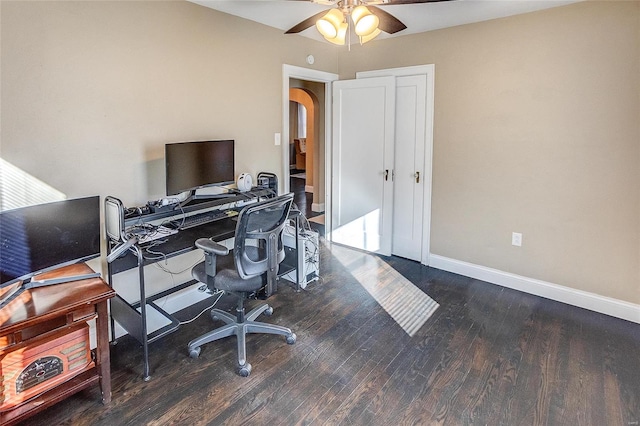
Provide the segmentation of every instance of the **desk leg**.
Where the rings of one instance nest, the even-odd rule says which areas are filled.
[[[96,305],[97,312],[96,327],[96,333],[97,345],[96,352],[100,378],[100,386],[102,394],[102,400],[105,405],[111,403],[111,385],[110,366],[109,337],[108,322],[109,324],[107,305],[106,300]]]
[[[297,214],[295,221],[295,240],[296,256],[295,260],[296,266],[296,291],[300,291],[301,287],[300,282],[300,266],[299,261],[300,257],[299,236],[300,214]],[[304,261],[303,263],[303,269],[304,267]]]
[[[144,365],[143,380],[148,382],[150,379],[149,355],[148,344],[147,325],[146,308],[145,278],[144,265],[144,261],[141,249],[135,244],[135,249],[137,253],[138,259],[139,282],[140,286],[140,298],[141,320],[142,331],[141,336],[143,348]]]

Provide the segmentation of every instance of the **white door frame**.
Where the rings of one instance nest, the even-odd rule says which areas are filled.
[[[356,78],[361,78],[387,76],[397,76],[426,75],[427,82],[426,105],[426,124],[425,147],[425,173],[429,183],[424,185],[423,228],[422,258],[421,263],[428,266],[430,263],[430,235],[431,213],[432,177],[433,145],[434,99],[435,64],[424,65],[360,72],[356,73]]]
[[[329,241],[330,237],[329,232],[331,228],[331,169],[332,105],[332,82],[340,78],[337,74],[295,66],[283,64],[282,104],[282,119],[283,117],[281,144],[282,146],[282,182],[280,186],[280,193],[287,193],[290,191],[289,184],[290,175],[289,166],[289,87],[291,78],[324,83],[325,85],[325,103],[324,107],[325,113],[325,181],[325,236]]]

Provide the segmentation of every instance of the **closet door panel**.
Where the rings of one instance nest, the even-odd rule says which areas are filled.
[[[394,159],[395,97],[395,80],[392,76],[359,80],[344,80],[333,83],[333,113],[332,204],[331,241],[356,248],[387,255],[391,255],[391,242],[393,210],[393,184],[392,179]]]

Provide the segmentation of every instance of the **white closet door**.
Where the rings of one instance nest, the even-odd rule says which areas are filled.
[[[422,75],[396,77],[395,174],[394,178],[395,192],[394,190],[392,254],[418,261],[422,260],[423,232],[424,187],[427,177],[425,171],[426,102],[426,76]]]
[[[332,216],[330,237],[333,242],[364,250],[387,255],[391,255],[391,244],[393,209],[393,184],[392,179],[394,159],[395,97],[395,77],[379,77],[369,79],[336,81],[333,85],[333,136],[332,169]]]

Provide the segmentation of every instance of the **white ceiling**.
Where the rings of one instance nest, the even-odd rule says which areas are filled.
[[[380,6],[405,24],[408,28],[393,35],[382,33],[378,39],[400,36],[515,15],[564,5],[584,0],[455,0],[429,3]],[[226,13],[247,19],[285,31],[307,18],[330,7],[299,0],[187,0],[194,3]],[[299,34],[317,40],[324,40],[313,26]]]

